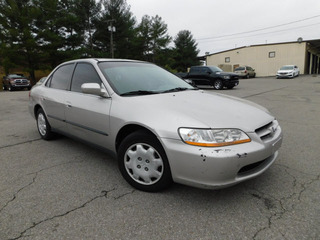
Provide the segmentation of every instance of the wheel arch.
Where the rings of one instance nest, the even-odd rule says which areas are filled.
[[[116,152],[118,152],[118,149],[121,143],[124,139],[125,137],[134,132],[141,130],[145,131],[152,135],[158,139],[157,135],[149,129],[143,126],[136,124],[129,124],[124,126],[119,130],[119,131],[116,137],[116,138],[115,142]],[[158,140],[161,145],[162,145],[160,141]]]
[[[39,109],[44,109],[38,104],[36,104],[34,108],[34,115],[36,118],[37,114],[37,113]]]

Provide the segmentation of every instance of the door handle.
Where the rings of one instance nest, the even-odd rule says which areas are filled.
[[[72,106],[70,102],[67,102],[66,105],[67,108],[72,108]]]

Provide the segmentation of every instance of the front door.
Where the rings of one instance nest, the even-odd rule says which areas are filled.
[[[75,69],[71,84],[71,91],[65,99],[66,107],[66,120],[68,132],[77,137],[105,148],[110,148],[111,143],[109,139],[109,115],[111,104],[111,98],[106,98],[95,95],[81,93],[81,85],[84,83],[95,83],[102,84],[101,79],[92,65],[88,63],[78,63]]]

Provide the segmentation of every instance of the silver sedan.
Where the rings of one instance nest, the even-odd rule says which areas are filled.
[[[138,189],[145,191],[158,191],[168,187],[174,182],[196,187],[214,189],[230,186],[259,175],[269,168],[276,159],[282,142],[282,131],[276,119],[265,108],[248,101],[219,94],[211,94],[193,87],[181,79],[153,64],[138,61],[106,59],[82,59],[64,63],[55,68],[46,79],[44,83],[33,88],[30,93],[29,111],[36,120],[39,133],[43,139],[48,140],[58,133],[73,137],[107,150],[117,158],[120,172],[129,184]]]

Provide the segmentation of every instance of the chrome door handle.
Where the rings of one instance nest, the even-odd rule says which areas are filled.
[[[68,108],[72,108],[72,106],[70,102],[66,102],[66,107]]]

